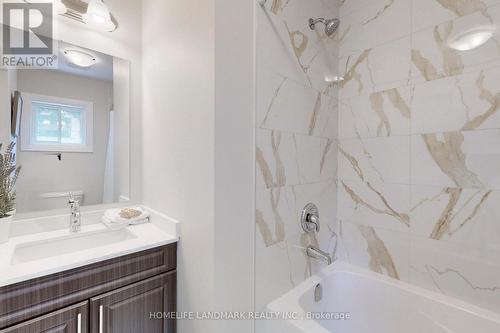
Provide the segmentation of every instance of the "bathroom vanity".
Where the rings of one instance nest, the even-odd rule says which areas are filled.
[[[98,219],[102,211],[83,214],[81,231],[77,233],[70,232],[66,223],[68,216],[47,217],[15,222],[11,238],[8,243],[0,245],[0,333],[54,332],[97,333],[161,333],[175,333],[175,320],[158,319],[157,312],[168,313],[176,310],[176,254],[178,235],[178,223],[157,213],[152,213],[150,223],[128,227],[120,230],[108,230]],[[34,224],[46,230],[32,230]]]

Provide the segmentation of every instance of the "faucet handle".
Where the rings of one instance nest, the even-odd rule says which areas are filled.
[[[305,207],[302,212],[301,217],[301,225],[303,230],[307,233],[315,232],[319,232],[320,230],[320,226],[319,211],[316,205],[310,203],[305,206]]]
[[[315,227],[316,232],[319,232],[320,226],[319,216],[318,216],[314,214],[308,214],[307,219],[308,222],[316,226]]]

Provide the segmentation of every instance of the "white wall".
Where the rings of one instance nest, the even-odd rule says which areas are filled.
[[[255,62],[255,39],[254,12],[256,8],[255,1],[216,0],[215,13],[215,132],[215,281],[216,309],[220,311],[239,311],[246,312],[254,310],[254,236],[255,232],[254,213],[254,174],[254,152],[255,94],[254,90]],[[254,331],[253,321],[216,321],[216,332],[229,332],[248,333]]]
[[[253,35],[252,2],[237,2],[226,0],[199,1],[187,0],[145,0],[143,10],[143,63],[144,195],[145,203],[181,221],[181,237],[178,256],[178,311],[253,310],[253,305],[253,145]],[[180,321],[178,327],[179,333],[216,332],[252,332],[252,323],[231,322]]]
[[[181,239],[178,249],[178,311],[213,311],[214,293],[214,63],[214,30],[213,1],[176,0],[172,1],[154,0],[145,0],[143,10],[143,80],[144,182],[144,200],[146,204],[181,221]],[[213,332],[209,324],[199,321],[180,321],[178,325],[178,333]]]
[[[102,203],[102,196],[104,177],[104,170],[109,130],[109,113],[113,97],[113,82],[105,81],[72,75],[50,70],[19,70],[17,88],[22,93],[31,93],[79,100],[92,101],[94,110],[93,135],[94,148],[92,153],[63,153],[61,161],[45,152],[36,152],[22,151],[18,146],[18,164],[22,166],[22,175],[16,184],[17,194],[16,209],[21,213],[30,211],[63,208],[50,206],[53,202],[39,198],[41,193],[50,192],[80,190],[84,191],[84,205],[94,205]]]

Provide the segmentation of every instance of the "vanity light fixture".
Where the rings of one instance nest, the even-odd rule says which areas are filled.
[[[82,17],[83,21],[88,25],[98,29],[110,32],[115,31],[116,27],[115,23],[111,19],[111,15],[107,5],[101,0],[91,0],[88,4],[87,11]]]
[[[85,52],[77,50],[65,50],[64,53],[70,63],[76,66],[83,68],[88,68],[95,64],[97,60],[94,56]]]
[[[480,27],[471,29],[463,33],[458,34],[454,36],[448,40],[448,46],[455,50],[462,51],[466,51],[470,50],[475,49],[483,45],[490,40],[493,36],[495,32],[495,28],[491,27]]]

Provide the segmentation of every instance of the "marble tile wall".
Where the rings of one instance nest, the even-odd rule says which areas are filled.
[[[488,27],[498,30],[500,26],[500,0],[339,0],[339,11],[342,22],[338,37],[339,70],[345,79],[339,88],[338,169],[338,229],[341,239],[340,256],[345,260],[383,274],[467,301],[495,311],[500,311],[500,99],[500,35],[496,32],[492,39],[482,46],[470,51],[457,51],[448,47],[449,38],[478,27]]]
[[[337,228],[336,217],[337,185],[336,187],[338,120],[338,86],[327,82],[326,77],[338,75],[338,42],[336,36],[326,37],[322,26],[318,31],[311,31],[308,26],[309,17],[338,17],[338,5],[336,0],[268,0],[265,8],[257,7],[257,100],[256,145],[256,307],[259,312],[271,301],[279,297],[305,279],[322,266],[308,259],[304,249],[311,243],[331,253],[335,244],[332,233]],[[299,220],[302,209],[308,202],[314,202],[320,209],[321,231],[317,237],[306,235],[301,229]]]

